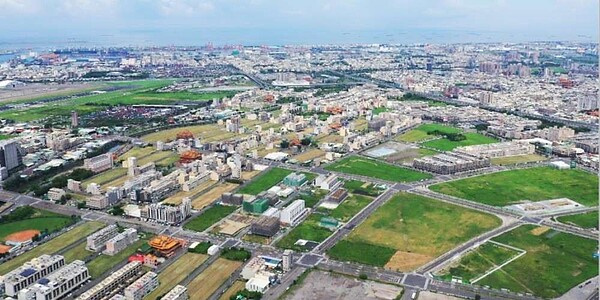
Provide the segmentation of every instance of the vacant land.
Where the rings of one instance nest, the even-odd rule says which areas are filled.
[[[484,278],[478,284],[495,288],[506,288],[515,292],[529,292],[544,298],[552,298],[560,296],[576,285],[588,279],[598,275],[598,261],[591,255],[597,251],[597,241],[587,239],[565,233],[550,230],[540,235],[536,235],[531,232],[537,227],[533,225],[525,225],[492,239],[495,241],[513,246],[528,251],[525,255]]]
[[[285,169],[275,167],[260,175],[254,179],[248,184],[243,187],[236,192],[246,194],[255,195],[270,188],[283,180],[289,174],[293,173],[293,171]]]
[[[453,133],[459,133],[462,131],[459,129],[454,127],[446,126],[439,124],[423,124],[414,129],[407,132],[399,136],[396,140],[404,142],[418,142],[433,138],[436,136],[428,134],[428,132],[438,131],[438,132],[450,134]]]
[[[147,300],[154,300],[165,294],[187,277],[190,273],[202,264],[208,257],[208,255],[191,253],[186,253],[174,262],[171,264],[158,275],[158,279],[160,284],[158,288],[144,298]]]
[[[464,133],[463,135],[467,138],[460,141],[452,141],[446,138],[444,138],[428,141],[422,144],[422,146],[435,149],[442,151],[451,151],[457,147],[466,146],[485,144],[489,144],[499,142],[495,139],[478,133]]]
[[[35,213],[26,219],[7,223],[0,224],[0,241],[4,241],[7,236],[20,231],[29,230],[37,230],[43,233],[50,233],[55,232],[74,223],[74,220],[70,217],[43,210],[35,209]]]
[[[67,264],[75,260],[83,260],[94,253],[85,249],[87,245],[85,241],[82,241],[82,242],[73,248],[62,254],[64,257]]]
[[[217,204],[203,212],[202,214],[186,223],[184,226],[184,228],[195,231],[200,232],[204,231],[223,218],[235,211],[238,208],[234,206],[225,206]]]
[[[208,142],[232,139],[241,135],[231,132],[227,132],[224,128],[214,124],[209,124],[207,125],[199,125],[182,127],[163,130],[159,131],[143,136],[142,139],[146,142],[150,143],[154,143],[157,141],[171,141],[175,139],[177,133],[185,130],[189,130],[195,137],[200,138],[200,140],[204,142]]]
[[[328,170],[376,178],[397,182],[408,182],[431,178],[431,175],[424,173],[396,166],[385,163],[380,161],[358,157],[346,157],[346,158],[328,165],[324,168]]]
[[[503,206],[515,204],[524,200],[537,201],[560,198],[568,198],[584,205],[598,205],[598,176],[576,169],[560,170],[548,167],[533,168],[507,171],[490,174],[434,185],[429,188],[435,191],[470,200],[496,206]]]
[[[527,163],[534,162],[539,162],[548,159],[544,157],[536,154],[531,154],[527,155],[523,155],[504,157],[491,158],[491,163],[494,165],[510,165]]]
[[[184,198],[188,197],[193,200],[192,201],[197,199],[193,198],[192,197],[199,193],[200,193],[205,190],[206,190],[216,184],[216,182],[217,181],[207,180],[188,192],[181,190],[168,198],[163,202],[178,205],[181,203]]]
[[[299,161],[300,162],[304,162],[306,161],[316,159],[314,158],[324,157],[325,153],[323,150],[317,149],[311,149],[293,157],[293,159],[295,159]]]
[[[320,219],[324,216],[318,214],[312,214],[305,220],[297,226],[290,231],[290,232],[277,242],[277,246],[281,248],[290,249],[297,251],[305,251],[306,249],[299,245],[294,245],[295,242],[300,239],[317,242],[321,242],[331,235],[332,231],[326,228],[319,226]]]
[[[148,238],[142,238],[115,255],[111,256],[105,255],[103,254],[95,258],[87,264],[90,274],[94,278],[99,278],[103,274],[119,263],[123,261],[132,255],[136,253],[138,249],[148,242]]]
[[[237,280],[239,281],[235,281],[219,299],[220,300],[230,300],[230,297],[236,295],[237,293],[238,292],[245,289],[245,282],[243,281]]]
[[[449,280],[455,277],[460,278],[467,283],[485,274],[485,273],[517,256],[520,252],[493,243],[487,242],[463,256],[460,260],[440,272],[439,275],[444,279]]]
[[[43,254],[50,254],[55,253],[78,240],[83,238],[103,227],[104,224],[97,222],[86,222],[43,244],[7,262],[0,264],[0,274],[4,274],[30,260]]]
[[[87,179],[82,182],[82,186],[85,188],[91,183],[96,183],[100,185],[104,185],[108,183],[112,182],[121,178],[127,179],[127,168],[116,167],[106,171],[94,176]]]
[[[324,197],[328,194],[328,190],[317,189],[316,190],[305,192],[300,193],[298,198],[304,200],[305,202],[305,207],[313,207]]]
[[[409,271],[452,249],[458,245],[468,240],[500,225],[501,221],[493,216],[428,198],[406,193],[399,193],[376,211],[351,233],[348,237],[337,244],[328,252],[331,257],[344,261],[348,260],[405,271]],[[419,259],[417,264],[412,260],[403,260],[405,256]],[[356,253],[376,253],[376,255],[360,255]],[[402,261],[407,261],[408,265],[398,264]]]
[[[575,225],[584,228],[594,228],[598,229],[599,219],[599,211],[596,211],[583,214],[564,216],[558,218],[558,221],[567,224]]]
[[[206,192],[200,195],[194,199],[192,199],[192,207],[197,210],[199,210],[211,204],[217,200],[224,193],[233,191],[239,185],[231,183],[219,183]]]
[[[356,214],[369,204],[373,199],[373,198],[361,195],[356,195],[352,194],[347,197],[341,204],[330,212],[330,216],[335,218],[342,222],[347,222]]]
[[[193,295],[193,299],[208,299],[231,275],[235,270],[241,266],[242,262],[227,260],[228,259],[219,258],[195,278],[188,284],[188,294]]]

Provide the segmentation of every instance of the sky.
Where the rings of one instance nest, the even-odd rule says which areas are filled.
[[[0,33],[0,44],[21,41],[87,41],[117,40],[133,43],[173,44],[177,43],[200,44],[213,41],[251,44],[256,43],[305,43],[343,40],[347,42],[368,43],[378,40],[417,42],[421,38],[425,42],[469,42],[477,40],[503,41],[544,40],[598,40],[599,0],[295,0],[55,0],[0,0],[0,18],[4,27]]]

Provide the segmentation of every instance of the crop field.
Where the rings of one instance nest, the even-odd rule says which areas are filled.
[[[241,188],[236,192],[238,193],[256,195],[263,191],[265,191],[283,180],[289,174],[293,173],[293,171],[285,169],[275,167],[270,169],[266,172],[253,179],[252,181]]]
[[[158,278],[160,285],[151,293],[143,298],[147,300],[154,300],[165,294],[187,277],[190,273],[202,264],[208,257],[206,254],[186,253],[158,274]]]
[[[206,192],[202,194],[198,197],[196,199],[192,199],[192,207],[197,210],[201,209],[209,205],[217,200],[224,193],[233,191],[239,185],[232,183],[219,183]]]
[[[341,204],[330,212],[330,216],[342,222],[347,222],[356,214],[373,201],[373,198],[361,195],[356,195],[352,194],[347,197]]]
[[[49,233],[57,231],[74,223],[74,221],[68,216],[62,215],[47,211],[36,209],[34,214],[29,218],[12,222],[0,224],[0,241],[5,241],[6,237],[14,233],[26,230],[37,230],[41,232],[45,231]]]
[[[184,225],[184,228],[194,231],[201,232],[207,229],[222,219],[235,211],[238,208],[234,206],[225,206],[217,204],[203,212],[202,214],[191,220]]]
[[[557,220],[562,223],[578,226],[582,228],[594,228],[598,229],[599,219],[599,215],[598,211],[594,211],[583,214],[572,215],[559,217]]]
[[[330,171],[334,171],[351,174],[377,178],[379,179],[397,182],[411,182],[431,178],[432,176],[428,174],[396,166],[379,161],[360,157],[348,157],[328,165],[324,168]]]
[[[206,142],[221,141],[228,140],[242,135],[230,132],[227,132],[224,128],[219,126],[215,124],[210,124],[206,125],[199,125],[182,127],[163,130],[148,134],[142,137],[143,141],[150,143],[154,143],[157,141],[165,141],[165,142],[174,140],[178,132],[185,130],[189,130],[194,136],[200,138],[201,142]]]
[[[0,274],[4,274],[30,260],[43,254],[50,254],[55,253],[60,250],[82,238],[87,236],[105,226],[104,224],[97,222],[86,222],[43,244],[9,261],[0,264]]]
[[[244,290],[245,288],[245,282],[238,280],[239,281],[235,281],[219,299],[220,300],[230,300],[230,297],[236,295],[238,291]]]
[[[307,250],[303,247],[298,245],[293,245],[297,240],[302,239],[317,242],[321,242],[331,235],[333,232],[326,228],[319,226],[320,219],[324,216],[316,213],[311,215],[304,221],[294,228],[281,239],[277,243],[277,247],[286,249],[290,249],[301,252]]]
[[[552,230],[547,230],[540,234],[535,225],[523,225],[511,231],[494,238],[494,241],[522,249],[528,252],[524,255],[495,272],[478,281],[477,284],[499,289],[505,288],[515,292],[528,292],[543,298],[552,298],[560,296],[570,289],[586,280],[598,275],[598,260],[591,255],[596,252],[598,243],[596,241]]]
[[[524,200],[537,201],[560,198],[568,198],[584,205],[598,205],[598,177],[584,171],[574,169],[560,170],[548,167],[537,167],[525,169],[505,171],[433,185],[429,188],[434,191],[486,204],[497,206],[503,206],[515,204]]]
[[[536,162],[547,160],[548,159],[544,157],[536,154],[531,154],[527,155],[520,155],[516,156],[502,157],[492,158],[491,161],[492,165],[510,165],[527,163]]]
[[[105,255],[103,254],[95,258],[87,264],[90,274],[93,278],[97,278],[106,272],[119,263],[123,261],[133,254],[137,252],[140,247],[148,242],[148,238],[140,238],[138,241],[131,245],[115,255],[111,256]]]
[[[187,287],[189,295],[193,295],[193,299],[208,299],[231,275],[236,269],[240,267],[242,263],[237,261],[233,261],[221,258],[219,258],[189,283]]]
[[[485,144],[489,144],[499,142],[495,139],[478,133],[463,133],[466,139],[461,141],[452,141],[446,138],[444,138],[428,141],[421,145],[429,148],[433,148],[442,151],[451,151],[457,147],[475,145]]]
[[[494,268],[501,265],[517,255],[521,252],[489,242],[487,242],[463,256],[458,262],[454,263],[437,274],[435,274],[447,280],[449,280],[455,277],[461,278],[465,282],[470,282],[490,271]]]
[[[398,193],[390,200],[371,215],[346,238],[329,250],[328,254],[333,258],[344,261],[349,260],[402,271],[411,271],[464,242],[472,238],[499,226],[502,222],[494,216],[420,196],[406,193]],[[355,253],[377,253],[377,255],[359,255]],[[361,250],[348,251],[354,247]]]
[[[459,133],[462,131],[457,128],[443,125],[439,124],[423,124],[414,129],[407,132],[401,135],[396,138],[397,141],[406,142],[418,142],[429,139],[434,137],[436,137],[427,133],[433,131],[438,131],[444,133]]]

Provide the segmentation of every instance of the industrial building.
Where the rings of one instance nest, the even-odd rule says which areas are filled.
[[[90,279],[90,274],[84,262],[79,260],[76,260],[45,277],[39,280],[33,285],[18,292],[18,300],[48,300],[61,299],[74,290],[82,285]]]
[[[115,237],[118,233],[118,228],[115,224],[111,224],[100,230],[88,236],[87,239],[86,249],[92,251],[97,252],[102,250],[106,246],[106,242]]]
[[[453,152],[448,152],[435,155],[418,158],[413,161],[413,167],[417,169],[439,174],[451,174],[488,167],[491,165],[489,158],[476,156],[455,151]]]
[[[156,273],[150,271],[146,273],[125,289],[124,295],[127,300],[140,300],[157,288],[159,284],[158,277]]]
[[[286,207],[281,210],[280,219],[281,223],[290,226],[294,226],[299,223],[302,219],[307,213],[309,211],[305,207],[305,200],[299,199],[294,201]]]
[[[298,187],[302,186],[307,180],[306,175],[302,173],[292,173],[288,175],[283,179],[283,184],[288,185],[286,186]]]
[[[85,292],[78,297],[77,300],[99,300],[104,299],[113,294],[116,294],[121,289],[123,285],[135,279],[142,270],[141,262],[135,261],[129,263],[120,269],[114,272],[95,286]]]
[[[161,300],[188,300],[189,298],[186,287],[181,285],[177,285],[161,298]]]
[[[4,288],[5,294],[11,297],[17,296],[18,292],[37,282],[41,279],[57,270],[65,265],[64,257],[60,255],[48,255],[44,254],[27,262],[20,267],[4,275]]]
[[[244,200],[242,206],[244,211],[250,213],[257,214],[261,214],[267,210],[269,206],[269,204],[268,199],[264,198],[260,198],[256,197],[258,198]]]
[[[264,236],[269,237],[273,236],[279,231],[280,227],[279,219],[274,217],[265,216],[261,216],[255,221],[251,225],[251,229],[252,234]]]
[[[106,153],[90,158],[84,160],[84,168],[88,169],[96,173],[111,169],[113,166],[113,154],[111,153]]]
[[[106,247],[103,253],[107,255],[112,256],[118,253],[123,250],[130,245],[134,243],[139,239],[138,237],[137,230],[133,228],[127,228],[122,232],[110,239],[106,243]]]

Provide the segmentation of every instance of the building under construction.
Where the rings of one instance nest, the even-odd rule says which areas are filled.
[[[440,153],[440,154],[418,158],[413,161],[413,167],[417,169],[439,174],[451,174],[483,168],[491,166],[490,159],[486,157],[481,157],[465,153],[453,151],[453,152]]]

